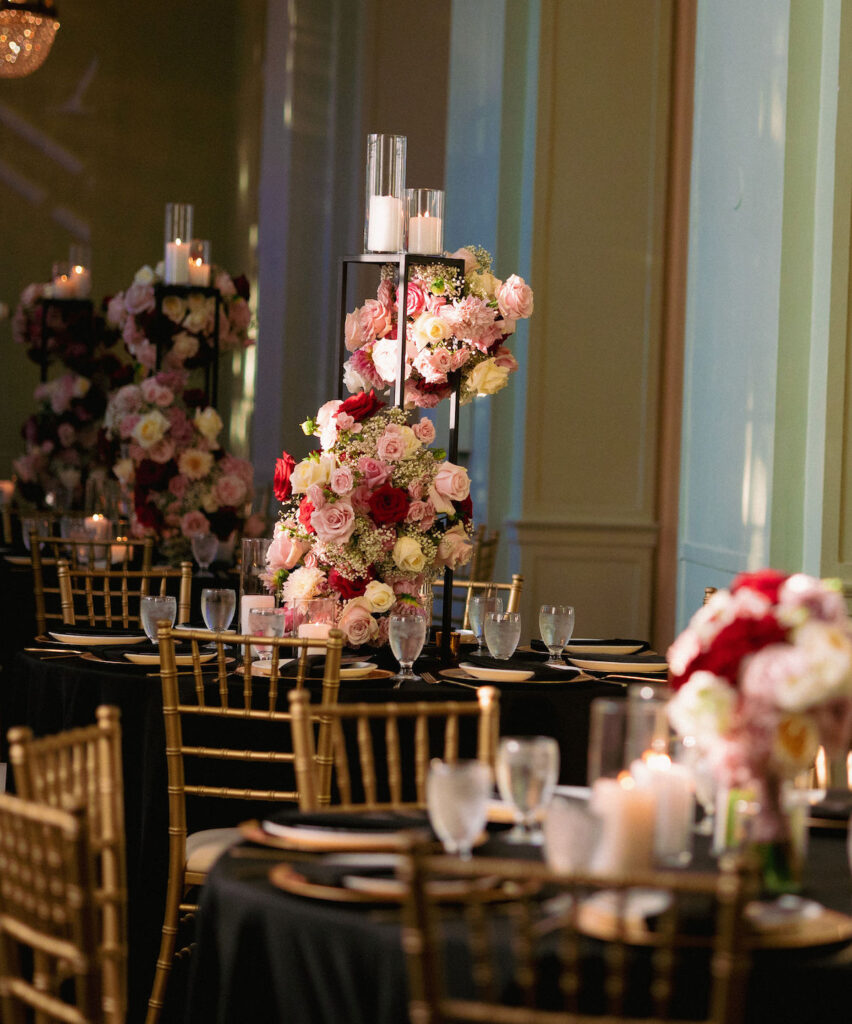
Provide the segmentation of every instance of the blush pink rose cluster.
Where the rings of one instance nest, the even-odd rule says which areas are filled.
[[[453,275],[439,264],[411,268],[406,290],[406,323],[405,394],[408,407],[432,407],[451,393],[455,374],[459,373],[461,402],[500,391],[518,365],[505,343],[514,332],[517,321],[532,316],[534,303],[533,290],[515,273],[503,282],[491,273],[491,256],[480,248],[468,247],[451,254],[465,262],[464,275]],[[398,335],[399,304],[389,273],[385,271],[377,296],[347,315],[344,340],[351,355],[344,368],[344,383],[349,391],[383,390],[396,381],[400,366]]]

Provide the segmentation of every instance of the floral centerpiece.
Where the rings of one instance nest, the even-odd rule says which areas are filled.
[[[533,315],[533,292],[517,274],[502,282],[491,273],[491,257],[484,249],[472,247],[458,250],[453,256],[465,260],[464,276],[439,264],[411,267],[406,295],[406,335],[407,341],[405,397],[407,406],[432,407],[452,393],[454,372],[460,372],[460,401],[465,404],[478,395],[490,395],[502,389],[519,365],[505,343],[515,330],[516,321]],[[345,345],[352,355],[343,368],[346,388],[353,393],[371,388],[383,390],[394,383],[399,372],[400,360],[397,339],[399,315],[397,293],[393,283],[393,267],[385,265],[376,297],[347,315],[345,323]]]
[[[105,416],[105,431],[120,453],[113,466],[113,473],[132,494],[132,531],[136,536],[153,535],[159,537],[169,557],[178,560],[188,552],[191,536],[212,531],[223,542],[245,526],[245,509],[253,495],[253,467],[246,460],[227,454],[217,440],[224,424],[215,409],[204,404],[203,392],[187,387],[188,375],[185,370],[162,371],[135,384],[128,384],[112,394]]]
[[[23,289],[12,317],[12,335],[15,343],[25,348],[29,358],[38,364],[58,362],[85,375],[92,360],[96,345],[102,338],[102,324],[93,317],[91,304],[63,302],[46,305],[42,300],[52,298],[52,285],[45,283],[32,283]]]
[[[286,601],[322,597],[335,599],[336,621],[351,646],[386,643],[389,613],[392,609],[416,605],[423,586],[431,582],[443,565],[454,569],[468,561],[472,551],[470,485],[465,469],[447,462],[443,450],[430,448],[436,431],[428,417],[409,425],[405,412],[382,403],[372,390],[324,404],[315,417],[302,424],[306,435],[320,437],[321,447],[298,464],[285,451],[275,467],[275,493],[283,507],[267,557],[267,584]]]
[[[712,766],[721,786],[752,789],[760,809],[753,822],[753,839],[760,845],[789,844],[789,824],[783,805],[783,782],[812,764],[820,742],[846,759],[852,718],[852,631],[839,581],[821,581],[803,574],[786,575],[769,570],[737,576],[729,590],[718,591],[697,613],[667,652],[674,694],[669,706],[669,718],[677,733],[693,736]]]
[[[160,313],[156,310],[155,286],[162,281],[161,267],[154,271],[147,264],[137,272],[131,285],[111,298],[107,306],[107,323],[120,331],[130,355],[148,371],[155,369],[157,342],[162,348],[164,369],[174,369],[203,367],[212,360],[215,323],[215,298],[200,291],[190,292],[186,297],[171,295],[164,296]],[[249,307],[249,287],[247,279],[242,275],[232,279],[224,270],[213,268],[212,279],[221,296],[219,315],[219,353],[250,346],[254,342],[250,336],[251,313]]]

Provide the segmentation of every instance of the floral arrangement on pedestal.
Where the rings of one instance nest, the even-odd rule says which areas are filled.
[[[131,285],[111,298],[107,306],[107,322],[120,332],[129,353],[147,371],[153,371],[156,363],[156,347],[159,340],[163,356],[163,368],[171,370],[206,366],[213,358],[213,344],[215,324],[215,299],[200,292],[191,292],[186,296],[168,295],[163,299],[161,313],[156,310],[155,286],[163,281],[161,265],[155,271],[146,265],[137,272]],[[249,306],[249,286],[245,275],[233,278],[222,269],[213,268],[212,279],[221,296],[219,315],[219,353],[247,347],[254,343],[250,335],[251,314]]]
[[[491,395],[502,389],[519,365],[505,343],[515,329],[516,321],[533,315],[533,292],[517,274],[502,282],[491,273],[491,256],[482,248],[468,247],[451,254],[466,261],[463,277],[439,264],[411,267],[406,296],[407,341],[405,397],[406,406],[433,407],[452,393],[452,374],[460,372],[460,401],[465,404],[478,395]],[[385,265],[376,297],[347,315],[345,323],[345,345],[352,355],[344,367],[344,384],[351,393],[373,388],[382,391],[395,382],[400,363],[397,339],[399,312],[392,265]]]
[[[135,536],[156,535],[169,559],[178,560],[188,552],[193,534],[212,532],[224,543],[246,525],[246,508],[253,496],[253,468],[248,461],[226,453],[217,441],[223,425],[215,409],[205,404],[203,391],[188,388],[188,373],[184,370],[162,371],[118,390],[111,396],[105,418],[105,429],[117,452],[112,471],[132,496],[131,530]]]
[[[322,447],[297,464],[285,451],[275,467],[275,493],[283,507],[267,557],[267,585],[285,601],[324,597],[336,600],[336,621],[351,646],[384,644],[387,640],[388,614],[392,609],[418,604],[424,584],[429,584],[444,565],[454,569],[468,561],[472,551],[470,485],[466,470],[447,462],[443,450],[430,448],[436,429],[427,417],[409,425],[407,414],[380,401],[372,390],[324,404],[315,417],[302,424],[306,434],[319,437]]]
[[[78,302],[54,302],[47,306],[42,300],[53,298],[51,285],[46,283],[32,283],[23,289],[12,317],[12,335],[15,343],[26,348],[28,357],[38,364],[59,361],[69,368],[85,374],[91,361],[97,338],[101,339],[103,334],[102,325],[93,318],[91,305]]]
[[[852,727],[852,631],[839,581],[822,581],[803,574],[787,575],[770,570],[737,576],[730,589],[716,592],[667,651],[672,684],[676,691],[669,705],[669,721],[679,734],[692,736],[711,764],[721,786],[752,789],[759,809],[751,826],[755,843],[765,846],[789,843],[789,824],[783,803],[783,783],[812,764],[820,742],[845,760]],[[774,870],[784,875],[783,859],[774,858]]]

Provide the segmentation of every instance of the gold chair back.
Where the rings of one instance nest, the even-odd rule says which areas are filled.
[[[338,697],[343,633],[331,629],[328,640],[277,638],[216,634],[201,630],[170,630],[162,626],[158,634],[168,775],[169,827],[169,876],[161,946],[145,1024],[155,1024],[161,1013],[181,915],[194,913],[198,905],[186,897],[192,887],[204,884],[207,868],[191,852],[203,849],[206,834],[187,835],[187,797],[250,802],[295,803],[299,802],[290,716],[278,663],[283,657],[297,657],[295,687],[307,695],[304,685],[309,665],[308,648],[325,650],[322,696],[322,706],[335,706]],[[259,786],[222,784],[222,766],[238,771],[240,764],[257,774],[267,772],[291,785]],[[269,675],[253,675],[251,650],[261,644],[272,649]],[[189,644],[191,665],[178,672],[175,641]],[[215,644],[215,656],[205,664],[202,659],[204,643]],[[225,647],[234,644],[240,655],[236,666]],[[204,742],[187,738],[193,731],[205,730]],[[331,741],[323,734],[321,749],[326,751]],[[248,740],[264,745],[248,747]],[[295,680],[286,678],[287,689]]]
[[[453,586],[454,596],[457,589],[464,593],[464,609],[460,628],[468,629],[470,625],[469,612],[470,603],[473,594],[489,591],[494,591],[504,598],[504,612],[515,612],[520,610],[520,603],[523,584],[523,576],[519,574],[513,574],[510,583],[485,580],[476,578],[466,579],[453,579]],[[432,585],[436,594],[443,594],[443,583],[439,582]]]
[[[83,807],[86,812],[87,834],[94,863],[99,913],[99,946],[103,971],[103,1020],[117,1024],[124,1022],[127,1010],[126,885],[126,860],[123,801],[120,712],[116,707],[101,706],[96,710],[96,724],[37,739],[28,727],[14,727],[8,732],[9,752],[17,792],[22,798],[62,810]]]
[[[487,580],[492,578],[500,536],[500,531],[496,530],[489,537],[485,525],[480,525],[475,532],[473,542],[473,551],[467,575],[470,580]]]
[[[600,1019],[608,1024],[639,1019],[645,1024],[699,1019],[709,1024],[735,1024],[742,1015],[749,958],[743,910],[756,888],[739,863],[728,861],[719,873],[648,872],[628,878],[569,876],[556,874],[537,861],[482,858],[468,860],[431,854],[426,847],[415,847],[404,862],[402,873],[408,884],[403,937],[409,976],[411,1024],[487,1021],[497,1024],[562,1024]],[[444,927],[446,915],[453,915],[453,937],[454,991],[449,991],[445,976],[448,930]],[[656,901],[653,927],[637,909],[641,899]],[[451,906],[446,905],[446,883],[458,883]]]
[[[192,562],[182,562],[179,569],[155,568],[145,570],[121,569],[75,568],[61,558],[57,566],[63,622],[73,625],[81,621],[89,626],[120,627],[124,628],[140,624],[139,604],[141,597],[153,594],[166,595],[170,579],[179,582],[176,623],[181,624],[188,620],[190,613]]]
[[[64,623],[64,619],[57,567],[60,560],[65,560],[74,571],[100,566],[126,571],[133,565],[146,572],[150,572],[153,558],[153,539],[122,539],[118,541],[71,540],[51,535],[43,535],[30,531],[30,549],[32,562],[37,631],[40,636],[46,631],[48,622]]]
[[[53,1021],[68,1024],[92,1024],[102,1021],[99,961],[97,954],[96,902],[83,814],[55,809],[4,794],[0,796],[0,1018],[7,1024],[22,1024],[33,1019],[41,1024]]]
[[[426,807],[426,780],[431,757],[438,756],[450,761],[459,759],[460,725],[465,719],[475,721],[478,759],[493,765],[499,726],[499,693],[492,687],[479,687],[476,701],[361,703],[317,707],[309,705],[304,690],[290,693],[300,808],[309,812],[330,804],[332,774],[337,791],[334,804],[342,809],[395,809]],[[384,761],[387,783],[381,785],[377,762]],[[401,738],[402,723],[413,736],[413,743]],[[430,749],[430,740],[435,744],[435,731],[441,732],[439,749]],[[314,741],[315,721],[319,730],[319,744]],[[351,726],[348,744],[346,725]]]

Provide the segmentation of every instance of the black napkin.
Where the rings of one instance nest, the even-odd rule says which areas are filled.
[[[648,642],[639,640],[623,638],[601,639],[573,638],[567,642],[566,648],[572,645],[581,645],[585,647],[601,647],[634,645],[639,649],[634,653],[640,653],[648,648]],[[547,648],[543,641],[537,638],[533,638],[529,643],[534,649],[546,652]]]
[[[354,861],[345,864],[335,863],[333,856],[327,859],[323,858],[295,862],[290,866],[309,883],[322,886],[343,887],[345,879],[350,876],[376,878],[395,878],[396,874],[395,868],[388,864],[373,864],[366,857],[362,863]]]
[[[407,829],[428,827],[428,817],[425,811],[351,811],[301,812],[296,809],[285,809],[270,815],[266,819],[276,824],[290,827],[301,826],[314,829],[345,830],[360,832],[391,833]]]
[[[86,650],[105,660],[120,662],[130,665],[134,664],[123,656],[127,654],[151,655],[159,655],[159,647],[147,641],[142,643],[130,645],[95,645],[87,646]],[[177,643],[175,649],[177,654],[191,654],[191,647],[189,643]]]
[[[137,637],[145,637],[145,631],[139,627],[131,627],[126,629],[121,627],[92,626],[80,624],[70,625],[61,624],[51,627],[50,632],[64,635],[77,636],[82,638],[99,637],[111,637],[131,639]]]
[[[503,670],[531,671],[535,675],[529,682],[557,680],[569,682],[579,674],[580,670],[568,665],[563,669],[548,667],[534,657],[522,657],[516,655],[507,660],[499,660],[486,655],[477,655],[472,653],[464,656],[460,659],[461,663],[467,662],[483,668]]]

